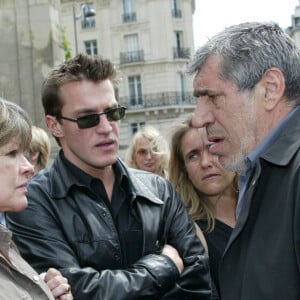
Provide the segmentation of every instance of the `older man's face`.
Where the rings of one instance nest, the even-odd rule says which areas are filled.
[[[203,67],[196,76],[194,80],[194,94],[198,99],[197,107],[192,120],[193,127],[206,127],[209,141],[213,144],[210,147],[210,152],[219,156],[220,163],[228,170],[243,173],[245,169],[244,159],[255,147],[257,143],[256,138],[257,127],[260,125],[256,122],[259,120],[257,111],[261,107],[256,105],[260,99],[258,95],[254,92],[239,92],[237,85],[231,82],[221,80],[218,75],[219,71],[220,58],[216,56],[212,56],[207,61]]]

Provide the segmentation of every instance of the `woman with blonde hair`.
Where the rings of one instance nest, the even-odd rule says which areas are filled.
[[[169,153],[168,144],[158,130],[154,127],[148,125],[143,127],[138,131],[134,135],[127,150],[125,159],[125,163],[130,167],[147,171],[154,173],[166,178],[168,177],[168,173]]]
[[[238,197],[237,192],[237,174],[224,170],[220,164],[217,156],[209,153],[209,144],[205,128],[192,128],[190,125],[190,118],[185,122],[178,125],[174,130],[171,141],[169,172],[169,178],[179,193],[191,217],[202,230],[207,242],[213,287],[218,287],[218,269],[221,258],[233,228],[236,223],[235,211]],[[217,289],[213,288],[213,299],[219,299]]]
[[[27,152],[27,157],[30,163],[34,166],[35,172],[36,173],[45,168],[47,165],[49,161],[50,153],[51,149],[51,145],[49,137],[46,131],[40,127],[32,126],[32,139]]]

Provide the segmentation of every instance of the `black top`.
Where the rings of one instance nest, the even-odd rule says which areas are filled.
[[[219,286],[218,271],[220,262],[233,228],[220,221],[216,219],[215,222],[215,226],[213,231],[209,233],[205,232],[207,225],[207,220],[197,220],[196,222],[203,232],[206,239],[208,248],[209,256],[209,262],[212,280],[215,286],[219,291]],[[219,299],[219,297],[216,293],[218,292],[214,290],[214,294],[212,299]]]

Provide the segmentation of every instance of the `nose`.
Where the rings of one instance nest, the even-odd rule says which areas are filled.
[[[149,150],[147,151],[145,157],[146,155],[146,159],[151,159],[153,155],[151,151],[152,150]]]
[[[105,115],[101,115],[100,118],[99,123],[96,127],[97,132],[104,133],[102,132],[106,133],[111,131],[112,130],[112,126],[110,122],[110,121],[107,120],[107,116]]]
[[[20,169],[22,174],[25,174],[27,178],[31,178],[34,174],[35,173],[33,165],[28,161],[26,157],[22,154],[22,158],[21,167]]]
[[[202,152],[201,159],[201,165],[203,168],[207,168],[211,166],[212,166],[212,162],[213,158],[212,154],[209,153],[208,148],[207,148]]]
[[[202,101],[198,100],[196,108],[192,118],[192,127],[198,128],[205,127],[214,122],[214,117],[213,113],[210,108],[208,101],[206,99],[202,99],[200,100]]]

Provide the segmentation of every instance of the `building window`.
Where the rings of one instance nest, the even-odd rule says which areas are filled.
[[[175,39],[175,47],[178,48],[182,48],[183,44],[183,32],[181,31],[176,31],[174,32],[175,36],[174,35]]]
[[[186,77],[183,72],[179,72],[178,75],[178,87],[180,88],[179,92],[177,96],[177,104],[178,104],[182,103],[187,102],[188,98],[187,100],[188,95],[187,90],[187,82]]]
[[[295,27],[300,27],[300,17],[294,17],[294,21]]]
[[[175,41],[174,54],[174,58],[189,58],[190,56],[190,49],[188,48],[184,48],[183,45],[183,32],[181,31],[175,31],[174,33]]]
[[[85,50],[86,54],[91,55],[89,56],[93,56],[98,55],[97,42],[96,40],[89,40],[91,41],[86,41],[84,42],[85,46]]]
[[[129,98],[129,105],[132,106],[142,106],[143,104],[142,90],[141,79],[140,75],[136,75],[138,76],[129,76],[128,79]]]
[[[121,53],[121,59],[120,57],[121,63],[121,64],[128,63],[139,62],[144,60],[144,55],[143,51],[139,49],[139,44],[138,35],[136,34],[129,34],[131,35],[126,35],[124,38],[125,48],[125,52]]]
[[[82,27],[83,29],[90,28],[94,28],[95,26],[95,18],[94,16],[90,17],[85,17],[86,14],[89,10],[94,9],[93,6],[93,4],[89,3],[85,4],[84,5],[82,8],[82,22],[81,20]]]
[[[135,0],[123,0],[123,22],[131,22],[136,21],[136,13],[135,4]]]
[[[126,35],[124,38],[125,44],[125,48],[127,52],[133,52],[139,50],[139,46],[138,35],[136,34],[129,34],[131,35]]]
[[[180,0],[171,0],[172,8],[172,16],[175,18],[182,18],[182,14],[180,6]]]
[[[145,126],[145,122],[133,122],[135,123],[131,123],[131,134],[134,135],[141,127]]]

